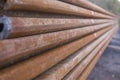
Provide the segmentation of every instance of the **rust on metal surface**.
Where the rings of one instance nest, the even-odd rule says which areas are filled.
[[[93,60],[92,61],[88,66],[82,73],[78,79],[76,80],[87,80],[87,78],[90,73],[99,59],[106,48],[110,40],[108,41],[107,42],[103,47],[101,50],[100,48],[100,50]]]
[[[26,57],[28,57],[32,55],[38,54],[43,51],[50,49],[57,46],[62,45],[71,41],[81,38],[81,37],[101,29],[106,27],[110,27],[109,25],[114,23],[105,23],[107,24],[102,24],[93,26],[89,27],[91,26],[80,28],[69,30],[62,31],[56,32],[45,34],[44,34],[33,36],[26,37],[14,39],[6,40],[1,40],[0,43],[1,47],[0,45],[0,53],[1,51],[0,57],[1,55],[0,62],[1,63],[0,66],[1,66],[7,63],[21,60]],[[9,54],[10,53],[12,54]]]
[[[98,12],[108,15],[112,16],[113,17],[117,17],[115,15],[109,12],[98,6],[94,4],[88,0],[61,0],[59,1],[64,1],[78,6],[92,10]]]
[[[93,70],[94,67],[101,56],[108,45],[110,41],[111,40],[113,35],[114,35],[115,31],[114,29],[114,32],[111,37],[110,40],[107,41],[104,45],[99,51],[97,55],[95,57],[87,67],[79,76],[77,80],[87,80],[87,78],[92,70]]]
[[[3,27],[2,31],[1,29],[0,37],[1,39],[8,38],[16,38],[26,36],[30,36],[35,34],[46,33],[51,32],[64,30],[78,28],[87,26],[91,25],[100,24],[104,23],[111,22],[111,20],[101,19],[97,20],[99,19],[63,19],[57,18],[59,19],[55,18],[28,18],[14,17],[10,17],[4,16],[0,18],[0,23],[2,28]]]
[[[118,27],[118,21],[117,17],[113,14],[86,0],[6,0],[2,0],[0,4],[1,11],[2,15],[0,18],[0,80],[78,80],[85,80],[99,58],[108,44]]]
[[[110,38],[112,34],[109,34],[109,35],[107,39],[103,39],[105,40],[103,41],[99,44],[98,45],[90,54],[86,57],[85,58],[82,62],[78,63],[77,66],[74,66],[76,67],[72,69],[71,72],[66,75],[62,80],[77,80],[77,79],[82,72],[88,65],[96,55],[98,52],[103,46]],[[113,33],[112,31],[111,33]]]
[[[45,71],[52,67],[52,66],[56,64],[65,58],[69,56],[74,53],[74,52],[78,50],[87,44],[96,39],[102,35],[106,32],[110,30],[111,28],[109,27],[107,28],[94,33],[82,38],[82,39],[77,40],[73,42],[62,46],[49,51],[39,55],[40,56],[34,57],[28,60],[12,66],[7,69],[3,70],[4,73],[1,72],[0,75],[1,75],[0,79],[2,79],[0,80],[8,78],[13,80],[15,79],[19,80],[18,79],[22,80],[20,79],[24,80],[25,79],[30,79],[34,78]],[[95,33],[96,35],[96,36],[94,35]],[[3,75],[5,76],[2,76]]]
[[[78,51],[66,59],[55,66],[41,75],[34,80],[40,80],[38,79],[43,80],[59,80],[63,79],[65,75],[69,73],[74,67],[88,55],[98,44],[102,41],[106,38],[106,39],[107,41],[108,37],[107,39],[106,37],[112,32],[110,31],[108,32],[104,35],[103,35],[99,38],[90,44],[83,48]]]
[[[112,19],[111,18],[113,17],[99,13],[86,9],[76,6],[69,4],[56,0],[39,0],[41,1],[37,0],[7,0],[7,2],[4,8],[6,10],[19,10],[34,11],[39,11],[44,12],[57,13],[64,14],[75,15],[87,17],[102,18]]]

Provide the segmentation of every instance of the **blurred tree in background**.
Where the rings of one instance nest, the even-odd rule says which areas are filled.
[[[88,0],[96,4],[109,11],[117,15],[119,18],[120,20],[120,0]],[[119,23],[120,23],[120,22],[119,21]]]
[[[120,16],[120,0],[89,0],[92,2],[96,4],[109,11],[119,16]]]

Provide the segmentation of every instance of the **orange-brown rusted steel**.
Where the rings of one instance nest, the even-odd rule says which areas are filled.
[[[77,80],[87,80],[87,78],[92,70],[99,59],[108,45],[110,41],[112,38],[112,37],[114,34],[112,34],[111,39],[106,42],[104,46],[100,49],[98,53],[95,57],[87,67],[79,76]],[[115,29],[114,33],[117,31]]]
[[[88,1],[84,0],[5,0],[5,5],[2,7],[4,8],[3,13],[1,18],[0,16],[0,39],[6,39],[4,40],[0,40],[0,80],[33,80],[31,79],[40,80],[79,80],[83,79],[82,80],[86,79],[88,74],[86,70],[91,71],[96,62],[92,60],[95,59],[97,60],[102,54],[101,51],[105,49],[109,42],[115,30],[114,26],[117,26],[116,16],[109,12]],[[33,13],[37,11],[39,18],[34,16],[35,17],[19,17],[15,16],[13,17],[3,16],[8,12],[12,12],[10,11],[16,12],[17,11],[19,12],[24,11],[28,13],[31,11]],[[40,14],[39,16],[39,12],[43,12]],[[97,52],[99,52],[98,56]],[[100,47],[105,46],[102,48]]]
[[[93,42],[77,52],[63,61],[58,64],[46,72],[41,75],[34,80],[40,80],[38,79],[43,80],[59,80],[63,79],[63,77],[67,74],[81,61],[92,51],[95,47],[103,41],[103,42],[108,41],[106,40],[110,37],[109,35],[113,30],[110,31],[106,33],[106,34],[102,36],[98,39]],[[107,37],[108,35],[109,37]]]
[[[106,32],[110,30],[112,28],[107,27],[109,28],[104,29],[94,33],[82,38],[82,39],[77,40],[68,44],[62,46],[49,51],[39,55],[40,56],[37,56],[25,61],[12,66],[7,68],[7,69],[2,70],[0,74],[1,75],[0,78],[1,80],[4,79],[13,79],[11,80],[18,79],[16,80],[21,79],[19,80],[23,79],[21,80],[31,79],[35,78],[35,77],[44,72],[62,60],[67,57],[74,53],[74,52],[78,50],[87,44],[96,39]]]
[[[39,11],[43,12],[58,13],[63,14],[76,15],[84,17],[88,17],[101,18],[106,18],[110,19],[113,17],[106,15],[96,12],[86,9],[76,6],[69,4],[56,0],[7,0],[6,4],[4,8],[6,10],[19,10],[34,11]]]
[[[0,53],[1,51],[0,55],[1,59],[0,57],[0,64],[1,62],[0,66],[2,66],[4,64],[11,62],[17,61],[23,59],[24,57],[28,57],[32,55],[39,54],[41,52],[52,48],[69,42],[80,38],[81,37],[96,31],[106,27],[110,27],[109,25],[114,23],[108,23],[104,24],[91,26],[80,28],[69,30],[62,31],[56,32],[45,34],[38,35],[26,37],[14,39],[6,40],[1,40],[0,43],[1,47],[0,45]],[[9,54],[10,53],[12,54]]]
[[[72,4],[75,5],[85,8],[98,12],[108,15],[115,17],[115,15],[109,12],[98,6],[92,3],[88,0],[61,0],[59,1],[64,1]]]
[[[87,80],[87,78],[92,70],[99,59],[108,45],[110,41],[109,39],[106,44],[105,42],[105,45],[100,49],[98,53],[95,57],[87,67],[81,74],[78,79],[75,80]]]
[[[87,78],[90,73],[99,59],[106,48],[109,41],[103,46],[102,50],[101,48],[100,50],[93,60],[92,61],[88,66],[82,73],[77,80],[87,80]]]
[[[106,41],[105,39],[105,43],[103,40],[93,51],[86,57],[85,58],[83,61],[78,64],[76,65],[78,66],[74,66],[76,67],[72,69],[71,72],[66,75],[62,80],[77,80],[77,79],[82,72],[88,65],[96,55],[98,52],[104,45],[107,41],[109,41],[110,38],[109,37]],[[111,34],[110,37],[112,36]],[[112,31],[111,33],[113,33]]]
[[[1,39],[8,38],[14,38],[26,36],[30,36],[36,34],[45,33],[57,31],[71,29],[83,27],[96,24],[100,24],[101,22],[101,24],[106,22],[110,22],[112,20],[101,19],[97,20],[99,19],[69,19],[53,18],[28,18],[14,17],[10,17],[4,16],[0,18],[1,29],[0,33],[1,31],[0,36],[2,37],[0,37]]]

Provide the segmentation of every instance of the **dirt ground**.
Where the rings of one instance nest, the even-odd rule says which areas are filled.
[[[105,51],[103,55],[99,61],[96,65],[92,72],[88,78],[88,80],[120,80],[120,29],[118,32],[114,37]]]

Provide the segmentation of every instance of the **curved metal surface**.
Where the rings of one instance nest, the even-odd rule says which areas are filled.
[[[56,0],[39,0],[41,1],[37,0],[7,0],[7,2],[4,8],[6,10],[19,10],[34,11],[45,12],[54,13],[67,14],[71,15],[75,15],[87,17],[102,18],[112,19],[111,18],[113,17],[99,13],[86,9],[76,6],[69,4]]]

